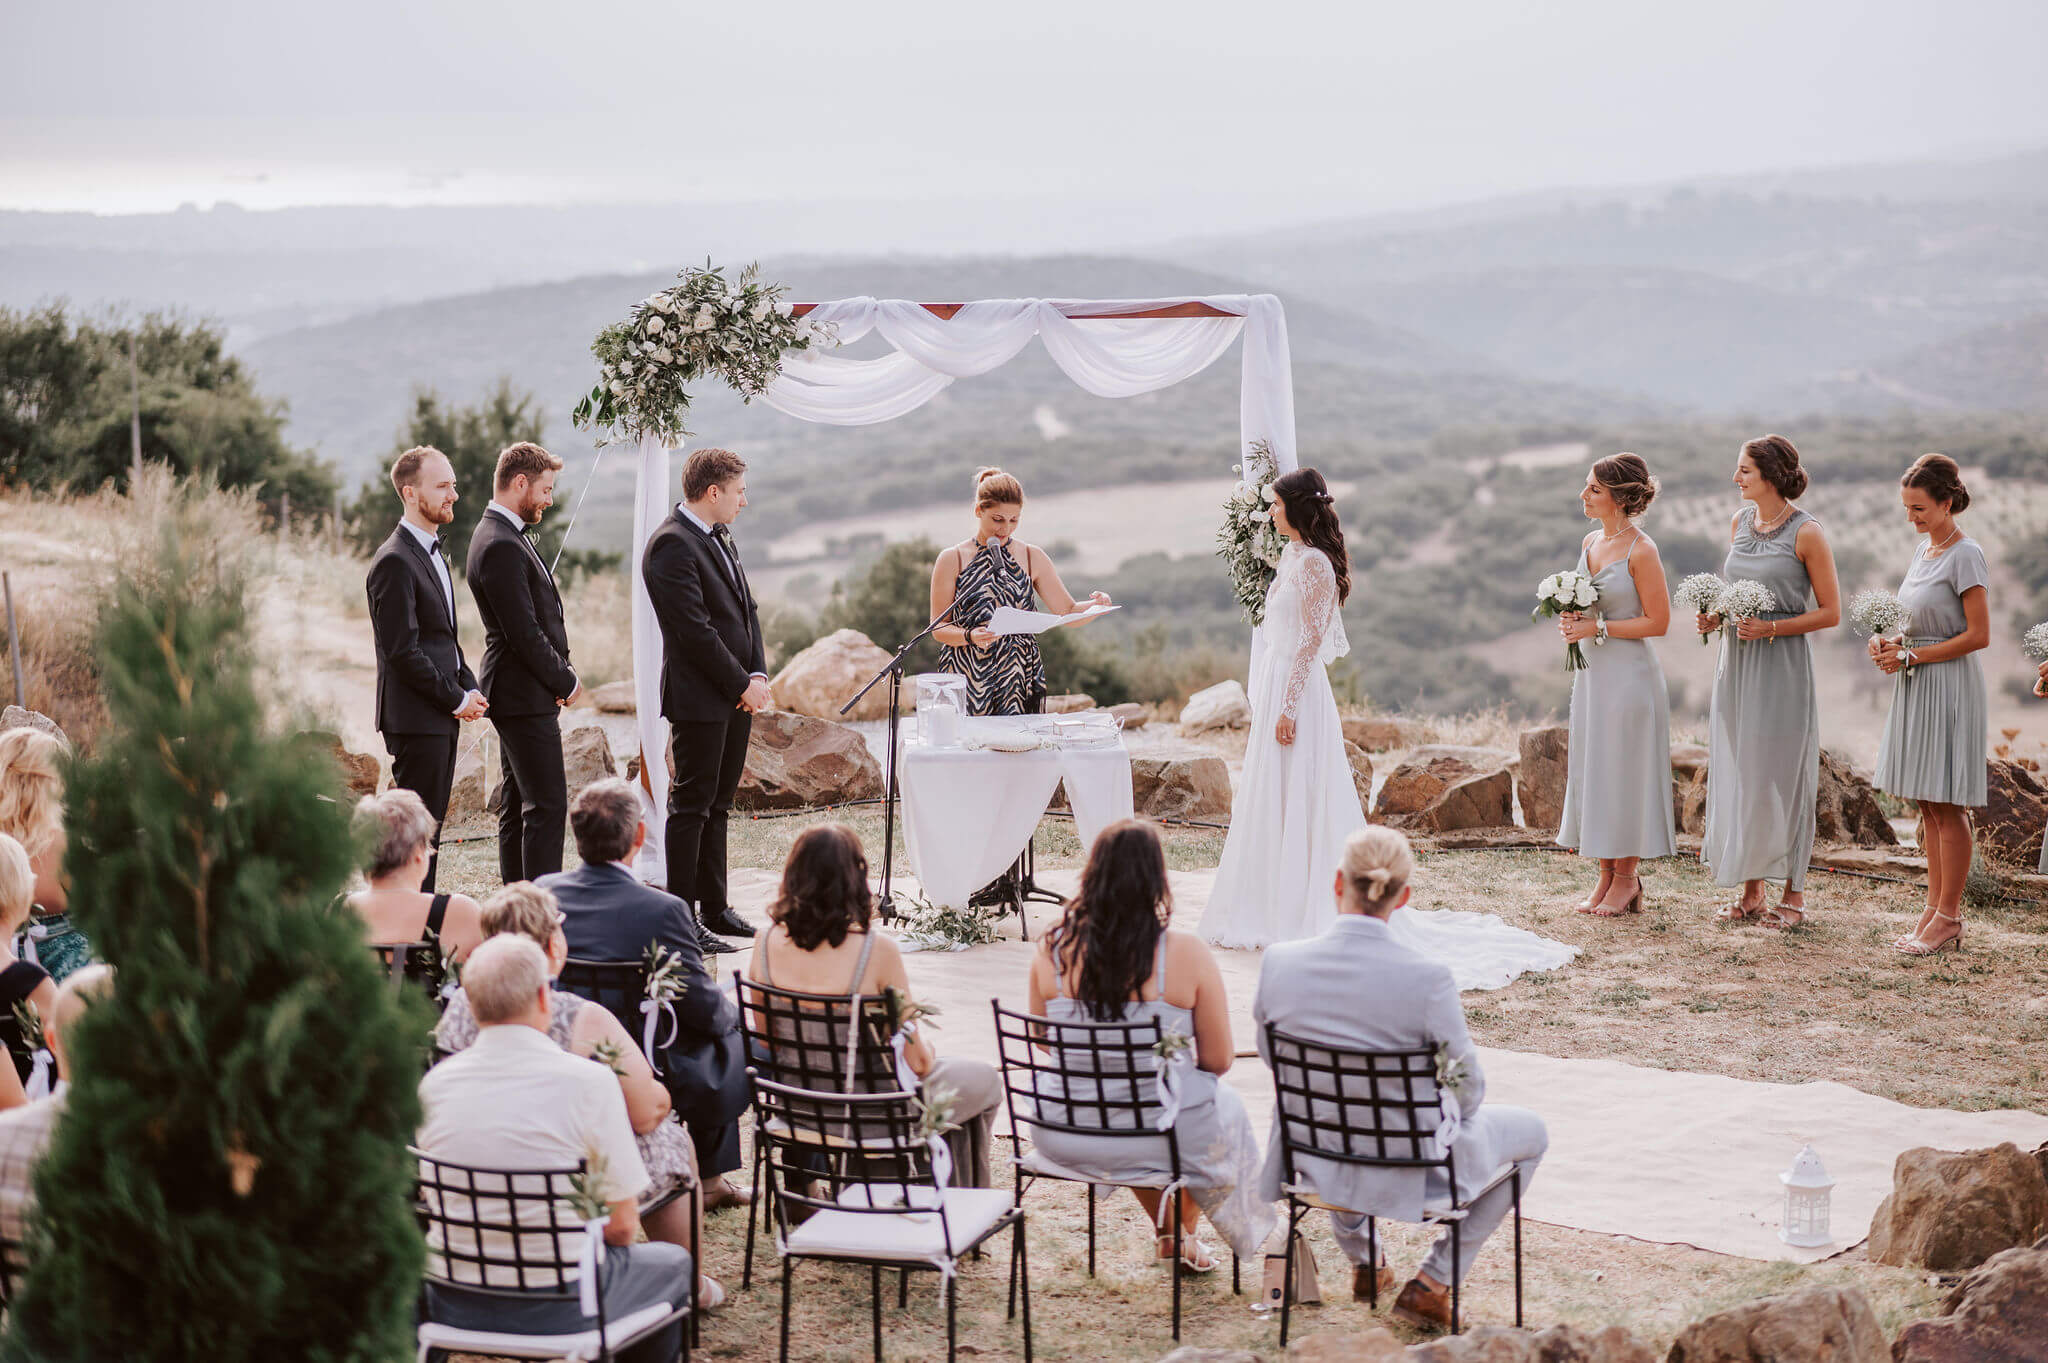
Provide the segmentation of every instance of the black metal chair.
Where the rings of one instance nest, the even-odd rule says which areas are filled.
[[[475,1168],[440,1160],[413,1148],[419,1171],[418,1200],[430,1247],[427,1281],[508,1302],[542,1300],[580,1301],[581,1287],[577,1276],[588,1232],[570,1203],[571,1181],[585,1173],[585,1165],[550,1170],[516,1171]],[[687,1361],[693,1334],[689,1323],[699,1266],[692,1260],[689,1301],[677,1308],[660,1301],[616,1321],[608,1319],[602,1292],[598,1293],[594,1329],[547,1335],[465,1329],[425,1320],[418,1325],[419,1363],[428,1363],[433,1356],[463,1353],[522,1358],[613,1358],[615,1351],[682,1320],[682,1357]]]
[[[647,1036],[648,1014],[641,1009],[646,996],[648,969],[645,961],[595,961],[573,958],[566,959],[556,987],[603,1007],[618,1020],[630,1036],[641,1038]],[[657,1033],[655,1046],[642,1046],[658,1077],[663,1071],[660,1056],[660,1038]]]
[[[957,1355],[957,1262],[1005,1229],[1012,1231],[1011,1320],[1017,1317],[1016,1283],[1022,1280],[1024,1360],[1032,1360],[1025,1212],[999,1189],[936,1186],[933,1148],[939,1141],[920,1132],[921,1103],[915,1093],[850,1094],[806,1091],[775,1083],[750,1069],[759,1121],[756,1138],[767,1148],[765,1170],[776,1219],[777,1249],[782,1261],[780,1359],[789,1359],[790,1305],[795,1261],[805,1258],[870,1267],[871,1323],[875,1363],[882,1359],[881,1274],[884,1269],[940,1272],[945,1285],[949,1363]]]
[[[372,943],[370,948],[391,981],[394,994],[401,993],[409,983],[420,990],[438,1012],[445,1006],[447,980],[440,944],[429,941],[400,943]]]
[[[992,1000],[1000,1063],[1016,1151],[1014,1197],[1019,1207],[1030,1184],[1042,1179],[1083,1183],[1087,1187],[1089,1276],[1096,1272],[1096,1180],[1059,1164],[1024,1144],[1026,1128],[1084,1136],[1158,1142],[1164,1144],[1169,1178],[1155,1182],[1105,1185],[1178,1190],[1183,1176],[1177,1132],[1157,1127],[1162,1113],[1154,1067],[1162,1032],[1156,1021],[1070,1024],[1011,1010]],[[1172,1267],[1173,1338],[1180,1337],[1183,1262],[1176,1251]],[[1172,1197],[1171,1227],[1177,1252],[1182,1240],[1181,1200],[1176,1191]],[[1232,1291],[1241,1292],[1241,1263],[1232,1251]],[[1045,1096],[1071,1094],[1077,1089],[1094,1097]]]
[[[784,989],[740,975],[735,978],[740,1019],[751,1066],[763,1077],[790,1088],[827,1093],[888,1093],[902,1090],[889,1044],[890,1030],[884,999],[864,996],[857,1028],[851,996],[813,994]],[[754,1199],[750,1202],[742,1288],[750,1290],[758,1211],[761,1203],[766,1152],[757,1120],[752,1177]],[[907,1297],[907,1275],[899,1287],[899,1306]]]
[[[1442,1204],[1426,1206],[1420,1224],[1448,1226],[1452,1235],[1451,1331],[1457,1334],[1461,1323],[1462,1228],[1472,1201],[1506,1181],[1513,1187],[1515,1325],[1523,1325],[1521,1186],[1519,1167],[1511,1162],[1491,1173],[1469,1198],[1459,1198],[1455,1145],[1440,1150],[1435,1136],[1441,1110],[1434,1049],[1379,1051],[1341,1048],[1306,1041],[1266,1025],[1287,1208],[1288,1260],[1284,1281],[1280,1342],[1284,1348],[1289,1330],[1293,1276],[1294,1232],[1303,1216],[1316,1209],[1366,1216],[1369,1263],[1378,1264],[1376,1213],[1331,1203],[1300,1177],[1297,1161],[1304,1156],[1367,1167],[1442,1171],[1448,1191]],[[1368,1273],[1370,1304],[1377,1308],[1377,1272]]]
[[[25,1244],[20,1240],[0,1235],[0,1311],[10,1307],[18,1285],[28,1268]]]

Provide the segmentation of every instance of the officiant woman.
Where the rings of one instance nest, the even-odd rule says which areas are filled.
[[[984,467],[975,474],[974,511],[977,523],[974,536],[942,551],[933,566],[930,603],[933,617],[958,603],[949,622],[933,632],[942,647],[942,669],[967,679],[970,715],[1014,715],[1040,712],[1048,688],[1037,636],[1028,634],[995,635],[986,625],[995,610],[1003,605],[1033,611],[1035,597],[1054,613],[1063,615],[1089,604],[1111,604],[1107,593],[1095,592],[1084,603],[1074,600],[1045,550],[1016,538],[1025,497],[1019,480],[1000,469]]]

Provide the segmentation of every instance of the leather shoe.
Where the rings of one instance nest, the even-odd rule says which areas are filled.
[[[716,913],[705,914],[700,917],[700,924],[704,929],[722,936],[752,938],[755,934],[755,928],[728,908]]]
[[[1354,1265],[1352,1292],[1354,1300],[1368,1302],[1373,1301],[1374,1271],[1369,1265]],[[1395,1292],[1398,1280],[1390,1266],[1382,1261],[1376,1272],[1377,1295],[1384,1297],[1391,1295]]]
[[[705,954],[737,953],[739,948],[708,931],[700,930],[698,934],[701,951]]]
[[[1448,1330],[1451,1325],[1451,1306],[1449,1289],[1433,1289],[1418,1278],[1409,1280],[1403,1287],[1389,1314],[1409,1325],[1428,1330]]]

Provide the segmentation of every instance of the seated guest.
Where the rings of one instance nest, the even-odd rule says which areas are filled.
[[[435,820],[419,795],[408,789],[396,787],[358,800],[352,820],[357,839],[368,847],[367,888],[350,895],[347,903],[365,922],[369,942],[379,944],[431,942],[460,962],[482,938],[479,905],[466,895],[424,892],[422,886],[434,857]]]
[[[552,999],[546,955],[530,939],[510,933],[489,938],[473,952],[463,972],[464,993],[480,1030],[474,1045],[431,1068],[419,1085],[424,1117],[416,1141],[424,1153],[463,1166],[516,1171],[586,1166],[591,1190],[610,1207],[600,1285],[608,1320],[660,1303],[679,1307],[691,1299],[692,1260],[686,1248],[666,1242],[635,1243],[642,1231],[635,1201],[648,1182],[618,1085],[601,1067],[567,1053],[551,1040]],[[531,1334],[573,1333],[593,1326],[574,1298],[521,1301],[504,1290],[516,1284],[478,1281],[477,1286],[498,1287],[493,1295],[429,1282],[424,1306],[427,1318],[460,1328]],[[624,1363],[670,1363],[681,1350],[680,1320],[616,1355]],[[444,1277],[477,1278],[479,1265],[440,1260],[431,1235],[428,1255],[434,1272]],[[509,1258],[513,1247],[504,1232],[485,1230],[483,1246]],[[449,1206],[450,1219],[466,1219],[469,1208]],[[564,1208],[560,1221],[581,1221],[580,1213]]]
[[[1505,1163],[1515,1162],[1526,1190],[1548,1145],[1542,1120],[1527,1110],[1501,1105],[1482,1107],[1484,1080],[1451,970],[1391,939],[1386,919],[1409,901],[1413,859],[1406,837],[1383,826],[1368,826],[1350,835],[1334,884],[1339,916],[1323,936],[1273,945],[1266,950],[1253,1012],[1266,1061],[1265,1023],[1303,1041],[1355,1050],[1419,1050],[1445,1046],[1463,1064],[1468,1076],[1456,1091],[1463,1124],[1454,1146],[1459,1183],[1484,1181]],[[1415,1222],[1425,1206],[1448,1200],[1441,1169],[1383,1168],[1309,1158],[1296,1160],[1297,1176],[1330,1203],[1353,1209],[1362,1215],[1331,1214],[1336,1238],[1354,1264],[1354,1296],[1369,1296],[1367,1274],[1377,1272],[1381,1286],[1391,1289],[1392,1271],[1368,1263],[1363,1213]],[[1392,1314],[1416,1326],[1449,1328],[1451,1233],[1445,1228],[1414,1278],[1401,1289]],[[1482,1244],[1512,1208],[1512,1189],[1505,1181],[1471,1204],[1461,1236],[1461,1271],[1467,1275]],[[1263,1196],[1282,1197],[1282,1154],[1276,1117],[1263,1180]],[[1469,1197],[1475,1188],[1459,1187],[1459,1197]]]
[[[1092,1023],[1156,1021],[1162,1033],[1193,1039],[1194,1064],[1183,1068],[1175,1130],[1186,1191],[1182,1192],[1180,1257],[1186,1270],[1209,1272],[1218,1262],[1194,1233],[1203,1211],[1240,1257],[1253,1255],[1276,1222],[1270,1199],[1258,1197],[1259,1151],[1249,1118],[1236,1092],[1216,1082],[1232,1065],[1234,1051],[1223,980],[1208,946],[1196,934],[1169,928],[1172,900],[1161,841],[1154,824],[1127,819],[1102,830],[1091,848],[1077,894],[1067,903],[1062,923],[1042,937],[1029,974],[1029,1011],[1057,1022]],[[1161,1181],[1171,1174],[1167,1142],[1033,1129],[1030,1140],[1049,1160],[1108,1184]],[[1048,1120],[1099,1124],[1101,1110],[1064,1104],[1092,1102],[1104,1088],[1112,1101],[1124,1095],[1127,1081],[1062,1080],[1056,1075],[1040,1075],[1037,1107]],[[1155,1189],[1132,1189],[1156,1227],[1171,1228]],[[1158,1236],[1157,1258],[1170,1259],[1176,1249],[1169,1229]],[[1134,1116],[1111,1109],[1109,1125],[1128,1125]],[[1068,1066],[1090,1054],[1077,1049],[1061,1057]]]
[[[0,733],[0,831],[17,839],[29,855],[35,873],[34,906],[22,955],[42,966],[56,983],[93,960],[89,941],[68,920],[68,890],[62,870],[66,844],[63,816],[62,764],[68,752],[65,743],[53,735],[36,729],[20,728]]]
[[[608,1011],[556,988],[551,993],[548,1035],[566,1053],[594,1060],[603,1046],[619,1085],[648,1182],[639,1199],[643,1210],[675,1189],[696,1183],[697,1172],[688,1135],[672,1113],[670,1095],[654,1074],[637,1043]],[[560,913],[550,893],[524,881],[502,888],[482,908],[482,926],[487,940],[502,935],[522,936],[542,948],[551,982],[567,958]],[[458,987],[451,995],[436,1030],[436,1046],[450,1054],[468,1049],[479,1038],[479,1022],[465,988]],[[645,1214],[648,1237],[683,1245],[701,1244],[701,1227],[692,1225],[685,1201],[678,1199]],[[705,1278],[699,1289],[699,1306],[716,1305],[723,1297],[722,1288]]]
[[[776,898],[769,907],[770,925],[759,932],[747,970],[748,977],[767,985],[807,994],[878,997],[892,987],[908,999],[911,990],[900,950],[892,939],[874,930],[874,899],[868,884],[868,867],[858,835],[843,823],[825,823],[805,830],[796,840],[787,859]],[[997,1070],[983,1061],[939,1056],[921,1031],[908,1041],[903,1057],[927,1094],[948,1087],[957,1095],[952,1119],[960,1126],[945,1136],[953,1156],[953,1186],[992,1187],[989,1159],[990,1127],[1003,1092]]]
[[[641,883],[631,869],[646,836],[642,804],[635,788],[621,779],[596,781],[576,796],[568,817],[582,864],[574,869],[542,877],[538,884],[553,894],[562,911],[567,955],[579,960],[640,963],[654,944],[672,956],[683,991],[672,1003],[675,1019],[672,1042],[661,1053],[661,1074],[695,1146],[698,1168],[705,1177],[706,1209],[745,1204],[752,1194],[731,1184],[726,1175],[742,1165],[738,1120],[752,1098],[736,1009],[705,968],[694,920],[682,899]],[[641,1030],[638,1016],[619,1019],[631,1030]],[[670,1033],[666,1015],[658,1025],[664,1038]]]
[[[23,1086],[33,1075],[36,1051],[24,1034],[16,1010],[26,1004],[40,1020],[51,1018],[57,988],[41,965],[14,957],[13,943],[30,916],[35,877],[29,857],[16,839],[0,832],[0,1037],[15,1061],[12,1067],[0,1065],[0,1076],[13,1076],[13,1085],[0,1077],[0,1109],[16,1107],[28,1100]]]
[[[103,997],[113,988],[113,970],[103,965],[91,964],[73,973],[55,992],[55,998],[44,1020],[45,1035],[55,1059],[58,1081],[50,1096],[0,1113],[0,1234],[9,1244],[7,1271],[15,1281],[26,1266],[20,1250],[34,1199],[32,1183],[33,1170],[65,1108],[67,1085],[74,1072],[65,1037],[93,1000]]]

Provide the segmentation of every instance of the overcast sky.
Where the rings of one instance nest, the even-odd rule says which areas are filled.
[[[919,199],[1002,194],[1164,203],[1203,190],[1248,201],[1286,199],[1286,217],[1428,204],[1550,186],[1643,183],[1698,175],[2010,150],[2048,142],[2048,3],[2032,0],[1732,0],[1685,6],[1641,0],[1469,0],[1448,4],[1263,0],[991,4],[984,0],[745,0],[721,5],[512,0],[331,4],[134,0],[16,2],[0,62],[0,207],[132,212],[229,199],[254,208],[291,204]]]

